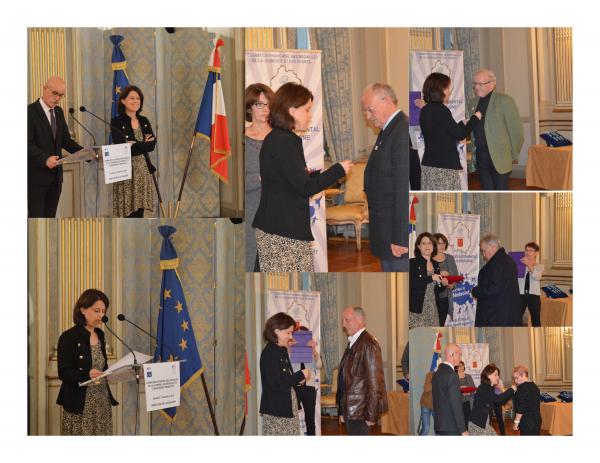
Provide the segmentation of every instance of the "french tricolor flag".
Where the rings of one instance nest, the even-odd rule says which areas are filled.
[[[441,338],[443,337],[442,332],[438,330],[436,335],[436,339],[434,343],[432,359],[430,367],[430,371],[432,372],[436,370],[439,363],[441,359]]]
[[[219,48],[225,44],[222,39],[216,37],[208,66],[208,74],[195,128],[196,135],[206,138],[210,141],[210,169],[221,180],[228,184],[228,167],[227,160],[231,153],[225,106],[221,82],[221,62]]]

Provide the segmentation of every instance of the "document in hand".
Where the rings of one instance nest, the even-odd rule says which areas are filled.
[[[109,382],[113,383],[116,382],[131,381],[135,380],[135,373],[133,368],[134,362],[134,358],[132,353],[128,353],[105,371],[104,371],[102,375],[94,379],[79,383],[79,386],[85,386],[100,382]],[[134,350],[138,366],[139,365],[149,362],[154,357],[135,351]]]

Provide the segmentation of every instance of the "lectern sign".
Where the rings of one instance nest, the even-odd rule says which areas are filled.
[[[104,169],[105,183],[108,184],[120,181],[132,179],[131,149],[131,145],[127,143],[120,144],[106,145],[102,146],[102,153],[104,165]]]
[[[162,363],[153,363],[144,365],[144,374],[147,411],[152,411],[176,407],[180,405],[180,362],[164,362]]]

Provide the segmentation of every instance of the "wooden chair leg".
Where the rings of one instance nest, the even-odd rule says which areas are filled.
[[[362,228],[360,222],[355,222],[355,233],[356,239],[357,251],[361,252],[361,236]]]

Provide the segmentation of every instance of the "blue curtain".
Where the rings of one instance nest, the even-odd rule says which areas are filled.
[[[338,355],[339,323],[340,324],[337,306],[337,292],[336,275],[332,273],[310,273],[311,289],[321,293],[321,354],[325,376],[325,381],[331,385],[332,378],[332,370],[338,366],[340,359]]]
[[[345,159],[355,160],[359,157],[354,144],[354,130],[352,116],[352,108],[355,103],[351,87],[350,50],[350,30],[346,28],[315,28],[310,30],[310,42],[313,48],[322,50],[323,115],[324,125],[325,150],[333,162]]]

